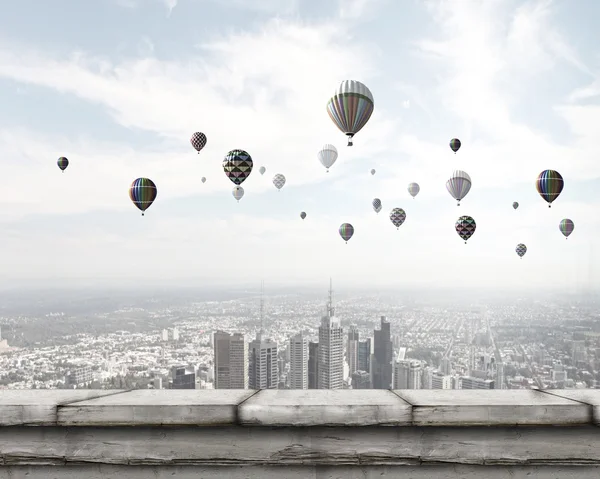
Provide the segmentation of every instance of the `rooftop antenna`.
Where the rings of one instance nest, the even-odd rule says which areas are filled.
[[[264,325],[264,280],[261,280],[261,284],[260,305],[260,332],[261,336],[264,331],[263,327]]]
[[[332,279],[330,276],[330,281],[329,296],[327,308],[329,317],[333,317],[335,314],[335,309],[333,306],[333,292],[332,283]]]

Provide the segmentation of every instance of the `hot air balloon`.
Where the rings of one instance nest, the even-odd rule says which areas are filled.
[[[343,223],[339,228],[339,233],[342,238],[346,243],[350,240],[354,233],[354,228],[351,224],[347,223]]]
[[[536,184],[537,191],[544,200],[549,204],[549,208],[551,207],[551,203],[559,196],[563,189],[564,185],[564,181],[560,173],[554,170],[543,170],[538,176]]]
[[[157,188],[153,181],[148,178],[138,178],[132,182],[129,191],[129,195],[131,200],[137,208],[141,210],[143,216],[146,209],[148,209],[156,198],[157,194]]]
[[[517,202],[513,202],[513,204],[512,205],[515,210],[518,209],[519,205],[519,203]]]
[[[250,176],[253,166],[253,162],[251,157],[245,150],[236,149],[229,152],[223,160],[223,168],[226,175],[235,185],[239,186]]]
[[[375,169],[371,169],[370,173],[372,174],[370,175],[375,175],[376,171]]]
[[[465,240],[465,244],[467,244],[467,240],[473,235],[476,229],[476,225],[475,221],[472,217],[468,216],[462,216],[458,218],[455,224],[455,228],[458,234],[461,238]]]
[[[263,175],[264,175],[265,171],[266,173],[266,168],[263,166],[262,165],[259,169],[260,174]]]
[[[360,82],[352,80],[344,80],[340,85],[330,100],[327,105],[327,110],[330,117],[339,129],[348,136],[348,146],[353,146],[352,140],[353,136],[363,128],[368,121],[372,114],[374,109],[374,102],[373,97],[370,91],[365,85]]]
[[[206,181],[206,177],[202,177],[201,180],[202,183],[205,183]]]
[[[305,213],[304,211],[300,213],[300,216],[303,221],[306,217],[306,211]]]
[[[416,197],[420,190],[420,186],[416,183],[413,182],[409,184],[408,189],[409,194],[414,198]]]
[[[334,145],[326,144],[322,148],[318,153],[318,158],[322,165],[326,168],[326,172],[329,172],[329,168],[335,163],[338,157],[338,152]]]
[[[375,198],[372,202],[372,205],[375,212],[378,213],[380,212],[382,208],[382,204],[380,199],[379,198]]]
[[[283,186],[284,186],[286,182],[286,177],[282,174],[276,174],[273,178],[273,183],[275,187],[279,190],[281,190]]]
[[[237,201],[239,202],[240,200],[244,195],[244,189],[240,186],[234,186],[232,190],[232,194]]]
[[[207,142],[207,138],[206,135],[200,132],[196,132],[191,135],[190,141],[193,147],[198,153],[203,149]]]
[[[572,220],[568,219],[562,219],[559,224],[559,228],[562,234],[568,239],[568,236],[573,232],[574,228],[574,224]]]
[[[455,154],[459,150],[461,146],[461,142],[459,139],[455,138],[454,138],[449,142],[450,147]]]
[[[57,160],[57,164],[61,171],[62,170],[64,173],[64,170],[68,167],[69,163],[68,159],[65,157],[61,157]]]
[[[406,214],[404,210],[400,208],[395,208],[391,211],[390,215],[390,219],[393,224],[399,229],[399,225],[400,227],[404,222],[406,218]]]
[[[527,252],[527,248],[526,245],[521,243],[517,245],[515,250],[519,257],[522,258],[525,254]]]
[[[465,172],[461,170],[455,170],[452,175],[450,179],[447,181],[446,186],[447,190],[458,203],[457,203],[460,207],[460,201],[467,195],[471,188],[471,179],[469,175]]]

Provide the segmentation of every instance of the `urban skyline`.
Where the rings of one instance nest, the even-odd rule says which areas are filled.
[[[44,318],[27,316],[0,317],[0,388],[33,388],[268,389],[459,389],[600,388],[600,335],[597,306],[588,300],[563,298],[545,302],[520,299],[507,303],[472,302],[460,304],[455,302],[399,301],[392,303],[377,296],[345,297],[335,303],[331,279],[328,297],[312,300],[300,295],[264,296],[263,284],[259,295],[237,299],[174,302],[171,306],[131,304],[113,312],[94,313],[87,319],[62,312],[47,313]],[[41,340],[31,344],[32,331],[53,331],[58,323],[71,324],[71,334],[42,336]],[[104,331],[98,328],[101,322],[106,324]]]

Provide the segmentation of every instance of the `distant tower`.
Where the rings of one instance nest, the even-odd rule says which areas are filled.
[[[338,319],[335,316],[335,309],[333,305],[333,296],[332,281],[330,277],[329,299],[327,305],[327,310],[326,315],[322,317],[319,329],[318,364],[318,378],[317,385],[318,389],[343,389],[343,372],[344,368],[343,353],[343,330]]]

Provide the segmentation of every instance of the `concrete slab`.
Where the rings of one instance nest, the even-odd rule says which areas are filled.
[[[199,425],[212,426],[237,424],[237,408],[239,404],[258,392],[254,390],[134,390],[123,394],[65,405],[58,409],[58,424],[66,426],[92,426],[96,425],[109,426],[124,425],[137,426],[168,425]]]
[[[241,425],[282,426],[358,426],[381,425],[390,426],[409,425],[411,421],[411,406],[389,391],[385,390],[263,390],[239,406],[239,420]]]
[[[29,426],[53,425],[57,424],[57,406],[79,401],[120,394],[126,392],[122,390],[55,390],[41,389],[39,390],[0,390],[0,426],[31,425]]]
[[[591,407],[576,401],[547,394],[534,390],[397,390],[393,392],[412,405],[413,426],[450,426],[505,425],[564,425],[587,424],[591,422]]]

